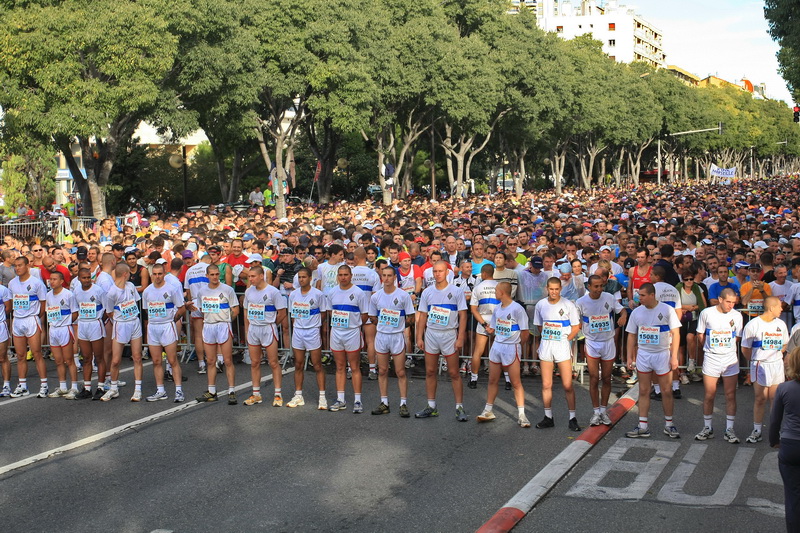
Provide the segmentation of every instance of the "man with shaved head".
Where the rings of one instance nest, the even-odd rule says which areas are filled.
[[[119,263],[114,270],[115,282],[106,295],[106,316],[111,319],[113,327],[112,336],[111,383],[109,389],[100,400],[107,402],[119,396],[119,385],[118,380],[123,348],[130,343],[134,367],[135,390],[131,398],[131,402],[140,402],[142,398],[142,379],[143,375],[142,354],[142,332],[139,309],[137,303],[141,298],[140,294],[129,280],[130,276],[130,267],[124,263]]]

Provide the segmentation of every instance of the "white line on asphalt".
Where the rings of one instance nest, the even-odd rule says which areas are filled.
[[[0,476],[16,470],[64,453],[108,438],[128,430],[193,407],[200,405],[197,401],[193,400],[172,408],[116,427],[76,441],[52,449],[5,466],[0,467]],[[234,387],[236,392],[248,388],[252,385],[252,381]],[[265,383],[273,378],[272,374],[262,377],[261,383]],[[282,371],[283,375],[294,372],[293,368]]]
[[[4,400],[0,402],[0,407],[6,406],[15,403],[19,401],[37,398],[37,396],[31,392],[31,394],[26,396]],[[119,370],[120,374],[133,370],[134,366],[130,366]],[[147,362],[143,363],[143,368],[152,365],[152,360]],[[79,378],[80,383],[83,383],[83,379]]]
[[[703,401],[698,399],[692,398],[688,398],[687,401],[692,404],[695,405],[703,407],[702,406],[704,405]],[[724,412],[716,406],[713,409],[713,413],[719,415],[725,415],[725,412]]]

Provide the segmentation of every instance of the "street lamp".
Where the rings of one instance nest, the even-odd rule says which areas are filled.
[[[187,159],[187,150],[185,144],[182,147],[182,155],[174,154],[169,157],[169,165],[176,169],[181,168],[183,169],[183,210],[184,212],[188,211],[187,201],[188,182]]]

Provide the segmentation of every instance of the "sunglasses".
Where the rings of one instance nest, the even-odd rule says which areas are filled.
[[[694,278],[692,277],[688,277],[690,278],[683,278],[683,281],[694,281]]]

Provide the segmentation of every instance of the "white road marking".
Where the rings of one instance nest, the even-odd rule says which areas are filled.
[[[37,397],[35,393],[32,390],[30,395],[16,398],[12,398],[0,401],[0,407],[7,406],[19,401],[32,399]],[[133,366],[120,369],[119,373],[122,374],[133,370]],[[143,363],[143,368],[152,365],[152,360],[147,362]],[[80,384],[84,383],[82,377],[79,377]],[[38,381],[30,382],[35,385]],[[38,380],[38,375],[33,380]],[[82,374],[79,371],[79,376]]]
[[[640,500],[662,472],[679,447],[679,443],[668,441],[649,441],[622,437],[603,455],[591,469],[584,474],[566,494],[568,496],[597,499]],[[626,487],[614,487],[600,486],[602,482],[610,472],[622,472],[635,475],[633,479]],[[636,448],[654,450],[654,454],[647,462],[622,460],[626,453]]]
[[[688,398],[687,400],[688,402],[698,406],[703,407],[704,403],[703,401],[695,398]],[[716,404],[719,402],[715,402],[715,407],[713,409],[713,413],[719,415],[724,415],[727,414],[720,409],[719,409]]]
[[[685,492],[686,484],[708,448],[708,444],[692,444],[680,463],[657,495],[657,500],[684,505],[711,506],[727,506],[733,502],[738,492],[749,465],[755,453],[755,449],[742,447],[738,448],[730,467],[726,471],[723,478],[714,494],[703,496],[692,495]]]
[[[774,451],[766,454],[762,460],[757,475],[757,481],[782,487],[783,483],[778,466],[778,452]],[[756,511],[769,516],[783,518],[785,515],[785,505],[762,498],[753,498],[751,497],[747,499],[747,505]]]
[[[0,468],[0,476],[16,470],[64,453],[108,438],[128,430],[191,408],[200,405],[195,399],[178,406],[116,427],[79,440],[52,449],[4,466]],[[233,390],[238,391],[251,387],[252,382],[248,382],[238,386]],[[273,378],[272,374],[262,377],[261,383],[265,383]],[[284,375],[294,372],[294,367],[283,371]]]

